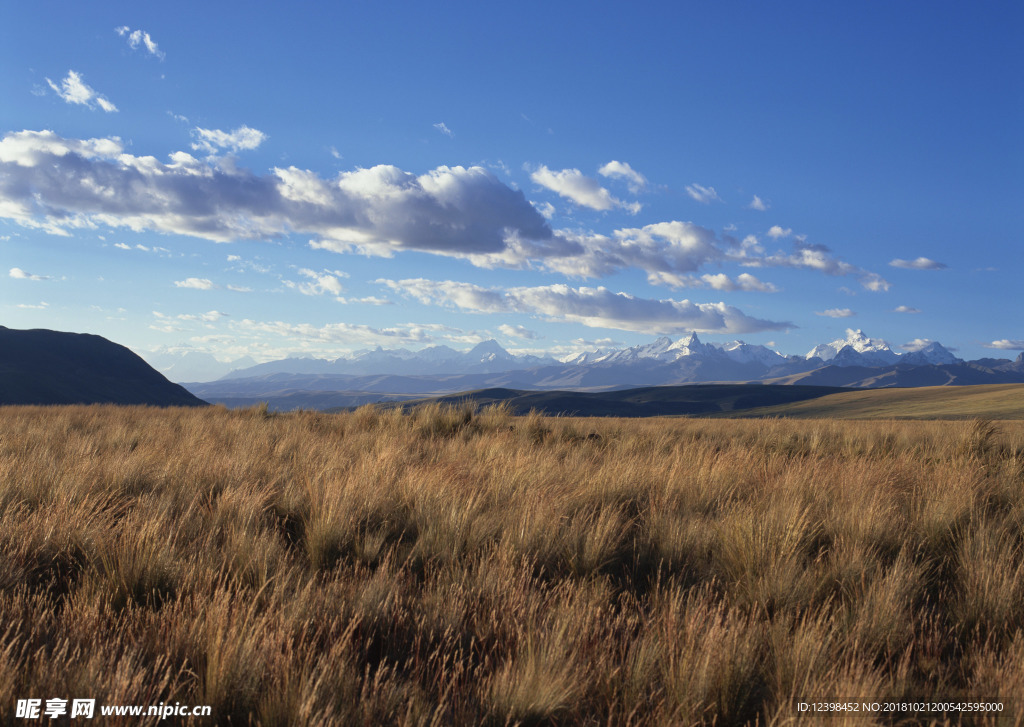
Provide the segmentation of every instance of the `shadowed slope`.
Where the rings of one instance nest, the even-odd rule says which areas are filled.
[[[545,415],[636,417],[663,416],[703,416],[812,399],[845,390],[835,387],[813,386],[783,386],[731,384],[707,384],[699,385],[643,387],[600,392],[556,391],[525,391],[502,388],[485,389],[434,399],[444,405],[470,401],[480,406],[505,402],[515,414],[525,414],[533,410]],[[420,400],[396,405],[411,406],[425,401]]]
[[[81,404],[104,403],[167,406],[202,406],[206,403],[178,385],[170,382],[129,349],[96,335],[60,332],[42,329],[28,330],[13,330],[0,326],[0,404]]]

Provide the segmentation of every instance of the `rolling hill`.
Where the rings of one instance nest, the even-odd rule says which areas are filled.
[[[844,390],[830,387],[717,384],[645,387],[599,392],[555,391],[526,391],[502,388],[492,388],[433,398],[387,403],[382,406],[411,406],[431,402],[454,405],[469,401],[479,406],[506,403],[516,415],[526,414],[532,410],[547,415],[614,417],[702,416],[796,402],[824,396]]]
[[[955,387],[945,386],[851,390],[832,393],[818,398],[723,413],[717,416],[858,419],[967,419],[978,418],[1001,419],[1024,419],[1024,384],[1003,384]]]
[[[16,330],[0,326],[0,405],[40,404],[44,405],[109,403],[131,405],[178,406],[205,406],[206,402],[198,398],[179,385],[172,383],[127,348],[96,335],[61,332],[46,329]]]

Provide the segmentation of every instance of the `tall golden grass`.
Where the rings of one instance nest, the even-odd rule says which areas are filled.
[[[829,716],[798,711],[800,702],[1003,702],[991,724],[1024,723],[1024,423],[645,420],[512,417],[506,409],[426,406],[409,414],[366,407],[349,414],[96,407],[0,408],[0,721],[13,725],[16,699],[77,696],[112,704],[211,704],[215,724],[310,725],[602,725],[959,723],[961,715],[846,712]]]

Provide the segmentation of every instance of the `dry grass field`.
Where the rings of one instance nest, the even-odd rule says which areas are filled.
[[[987,385],[865,389],[832,394],[811,400],[745,410],[724,416],[750,416],[843,419],[940,419],[961,420],[981,417],[1002,420],[1024,420],[1024,384],[997,384]]]
[[[992,724],[1022,724],[1024,704],[1024,422],[553,419],[427,406],[408,415],[365,408],[346,414],[96,407],[0,408],[0,723],[25,725],[12,708],[18,699],[80,696],[117,704],[211,704],[213,716],[196,724],[327,725],[602,725],[959,723],[960,715],[920,712],[799,712],[800,702],[1003,702]]]

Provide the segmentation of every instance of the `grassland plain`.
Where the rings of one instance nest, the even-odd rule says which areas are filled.
[[[348,414],[98,407],[0,408],[0,722],[14,726],[16,699],[79,696],[110,704],[210,704],[215,724],[310,725],[578,725],[1024,723],[1024,423],[654,419],[638,420],[513,417],[504,409],[444,408],[435,404],[406,414],[367,407]],[[1003,712],[991,716],[890,712],[801,713],[799,704],[851,702],[1002,702]]]
[[[819,398],[723,413],[722,416],[746,416],[851,419],[965,419],[984,418],[1006,420],[1024,420],[1024,384],[998,384],[992,385],[866,389],[828,394]]]

